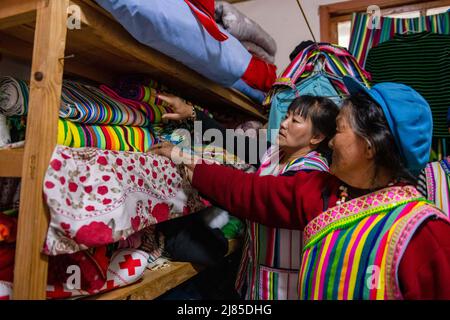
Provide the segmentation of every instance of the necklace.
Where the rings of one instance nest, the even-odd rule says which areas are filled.
[[[348,188],[346,186],[342,185],[339,188],[340,192],[339,199],[336,203],[337,205],[341,205],[341,204],[345,203],[348,196]]]
[[[338,198],[340,199],[336,202],[336,205],[341,205],[347,201],[347,197],[349,196],[348,187],[342,185],[339,187],[340,193]],[[398,181],[399,180],[394,180],[396,181],[390,182],[387,186],[389,187],[394,186]],[[373,191],[377,189],[372,190]]]

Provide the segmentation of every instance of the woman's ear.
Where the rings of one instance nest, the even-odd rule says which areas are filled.
[[[375,157],[376,151],[375,149],[369,141],[366,141],[366,146],[365,150],[366,158],[369,159],[373,159]]]
[[[315,135],[311,138],[310,143],[312,145],[318,145],[323,141],[325,140],[325,135],[321,133]]]

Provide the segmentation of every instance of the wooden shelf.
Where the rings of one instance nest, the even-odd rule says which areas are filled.
[[[21,177],[21,199],[19,213],[14,272],[15,277],[13,299],[22,300],[46,299],[48,257],[41,252],[49,222],[48,208],[42,198],[44,177],[57,140],[58,120],[63,76],[75,76],[111,85],[120,76],[132,73],[144,73],[177,92],[185,98],[205,107],[222,111],[231,110],[249,115],[255,119],[266,120],[266,118],[249,98],[234,90],[223,87],[207,79],[178,62],[138,42],[108,13],[90,0],[0,0],[0,54],[28,63],[31,67],[30,78],[29,108],[27,119],[26,146],[22,149],[0,150],[0,177]],[[154,298],[188,279],[199,272],[201,268],[185,263],[173,263],[169,268],[156,272],[148,271],[139,283],[100,295],[97,299],[144,298]],[[81,30],[67,30],[68,11],[71,4],[78,5],[81,15]]]
[[[22,173],[22,169],[24,152],[24,148],[19,148],[17,149],[8,149],[0,150],[0,177],[21,177]]]
[[[95,296],[86,298],[86,300],[122,300],[126,299],[135,300],[151,300],[160,296],[171,289],[176,287],[196,275],[204,269],[204,267],[194,265],[190,263],[180,262],[169,262],[169,266],[156,270],[146,270],[146,271],[142,279],[137,283]],[[229,250],[228,255],[234,252],[242,245],[240,240],[235,239],[229,241]]]
[[[267,120],[266,116],[261,113],[257,105],[250,99],[236,90],[223,87],[209,80],[173,59],[138,42],[107,12],[90,0],[74,0],[70,2],[79,6],[81,10],[81,29],[68,30],[66,45],[65,56],[75,56],[64,60],[65,74],[70,75],[76,75],[91,79],[102,83],[111,84],[115,78],[123,74],[138,73],[146,73],[167,86],[176,90],[186,98],[206,107],[225,108],[234,108],[242,111],[259,120]],[[23,13],[18,20],[13,20],[0,14],[0,52],[22,60],[31,61],[34,37],[35,15],[31,14],[35,0],[22,0]],[[0,12],[6,10],[11,1],[0,1]]]

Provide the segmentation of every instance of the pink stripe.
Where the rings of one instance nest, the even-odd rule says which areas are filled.
[[[312,283],[311,292],[313,296],[314,296],[316,280],[318,275],[317,276],[318,270],[318,265],[316,265],[314,272],[314,277],[313,275]],[[322,246],[319,253],[316,258],[318,264],[320,261],[320,257],[322,256],[323,252],[325,246],[323,244]]]
[[[334,247],[336,241],[338,237],[341,232],[341,230],[337,230],[339,231],[336,231],[331,240],[326,255],[326,257],[323,264],[321,272],[320,279],[319,294],[318,299],[321,300],[323,299],[323,291],[325,283],[325,278],[326,270],[328,270],[328,267],[330,255]]]
[[[361,229],[357,236],[357,237],[351,249],[349,260],[347,264],[346,276],[345,277],[344,286],[343,299],[346,300],[348,299],[348,290],[350,281],[350,277],[352,270],[353,266],[354,254],[360,243],[361,238],[365,232],[370,226],[375,219],[376,219],[377,215],[374,215],[369,218]]]
[[[386,232],[382,239],[375,258],[374,264],[377,266],[381,266],[382,258],[385,251],[385,249],[389,232]],[[402,211],[400,215],[397,217],[396,221],[397,221],[410,212],[412,208],[417,204],[415,203],[409,203]],[[371,301],[376,299],[377,289],[375,288],[370,290],[370,297]]]

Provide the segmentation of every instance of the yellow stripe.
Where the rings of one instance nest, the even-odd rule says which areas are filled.
[[[70,146],[76,148],[80,148],[81,146],[81,141],[80,134],[78,130],[76,125],[69,121],[66,121],[67,126],[68,126],[71,137],[70,142]]]
[[[323,251],[321,255],[319,263],[317,269],[315,285],[314,296],[314,300],[318,300],[319,298],[319,294],[318,296],[321,276],[321,274],[323,271],[323,264],[329,248],[331,240],[334,234],[334,232],[332,232],[325,238],[325,242],[323,246]]]
[[[348,299],[353,299],[357,273],[357,269],[355,271],[351,273],[351,278],[350,276]],[[373,221],[371,226],[366,230],[361,239],[360,243],[365,243],[368,236],[370,232],[378,223],[384,216],[385,215],[378,215],[374,221]],[[358,266],[360,262],[361,255],[363,248],[363,246],[358,246],[357,250],[355,252],[355,256],[353,266]]]
[[[441,180],[440,167],[439,169],[440,165],[439,163],[435,163],[431,165],[434,167],[434,171],[436,172],[436,180],[437,178],[436,185],[436,189],[440,190],[442,186],[441,185],[442,181]],[[443,207],[443,205],[442,192],[437,192],[438,196],[438,198],[436,202],[436,205],[441,208]]]
[[[304,286],[303,283],[305,280],[306,276],[306,272],[307,271],[304,269],[308,267],[310,262],[312,248],[308,249],[303,253],[302,265],[300,270],[299,285],[299,295],[301,300],[304,300],[305,298],[303,295],[304,290]]]
[[[340,280],[338,292],[338,300],[342,300],[344,299],[343,294],[344,292],[345,280],[348,267],[348,263],[350,256],[351,250],[356,240],[356,238],[363,226],[363,224],[359,223],[354,231],[351,239],[347,247],[342,267]]]

